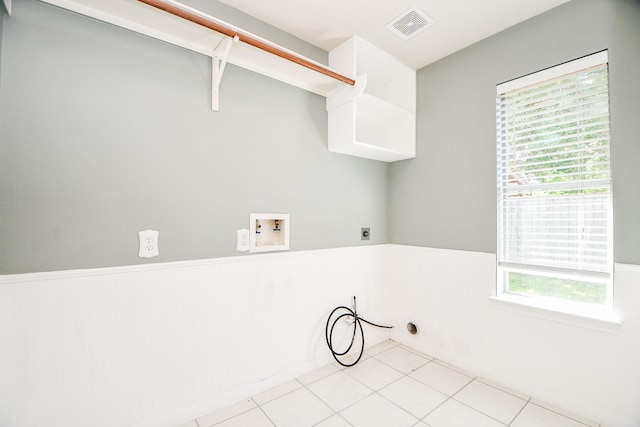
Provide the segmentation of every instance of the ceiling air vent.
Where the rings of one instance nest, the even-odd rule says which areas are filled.
[[[428,16],[424,11],[416,7],[412,7],[403,13],[398,17],[386,25],[387,28],[400,37],[406,40],[414,36],[424,29],[433,24],[433,19]]]

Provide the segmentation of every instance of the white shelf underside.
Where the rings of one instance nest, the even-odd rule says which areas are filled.
[[[216,46],[227,36],[172,15],[135,0],[41,0],[47,3],[169,43],[211,57]],[[330,91],[343,84],[335,79],[244,43],[234,43],[227,62],[326,97]],[[225,24],[246,34],[252,34],[230,24]],[[300,55],[294,54],[311,62],[315,62]],[[284,50],[288,49],[267,42]]]

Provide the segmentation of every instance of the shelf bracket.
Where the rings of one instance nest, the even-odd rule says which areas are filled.
[[[326,109],[329,111],[347,102],[356,100],[363,92],[367,85],[367,74],[365,73],[357,76],[355,86],[342,85],[332,90],[328,95],[326,101]]]
[[[221,40],[213,51],[212,60],[212,105],[211,107],[213,111],[219,111],[219,94],[220,84],[231,50],[232,44],[240,40],[236,34],[233,38],[226,36]]]

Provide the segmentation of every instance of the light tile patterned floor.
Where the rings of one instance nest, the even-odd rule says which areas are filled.
[[[386,341],[367,350],[361,361],[355,367],[343,368],[337,364],[332,364],[218,411],[202,416],[178,427],[313,427],[428,427],[599,427],[597,424],[563,412],[555,408],[481,378],[476,378],[452,366],[392,341]]]

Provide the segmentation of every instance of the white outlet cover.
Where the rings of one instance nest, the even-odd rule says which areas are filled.
[[[250,244],[250,230],[246,229],[240,229],[236,231],[237,235],[237,243],[236,250],[240,252],[245,252],[249,250]]]
[[[159,232],[152,230],[146,230],[138,232],[139,238],[139,252],[138,256],[142,258],[150,258],[155,257],[159,255],[158,242]]]

